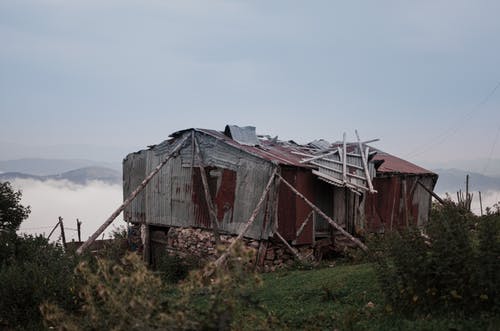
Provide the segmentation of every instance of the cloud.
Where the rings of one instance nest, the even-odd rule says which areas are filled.
[[[40,181],[28,179],[16,179],[11,182],[13,187],[22,191],[22,204],[31,206],[32,211],[28,219],[21,224],[20,232],[29,234],[42,233],[48,234],[57,222],[59,216],[63,216],[67,241],[77,240],[76,223],[77,217],[82,223],[82,240],[87,239],[111,214],[122,202],[122,187],[118,185],[110,185],[96,180],[86,185],[79,185],[63,180]],[[125,225],[121,214],[105,232],[105,237],[108,237],[113,228]],[[50,239],[58,239],[60,232],[58,228]]]

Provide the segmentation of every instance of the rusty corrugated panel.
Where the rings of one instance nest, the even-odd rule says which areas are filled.
[[[305,197],[311,201],[314,201],[315,197],[315,184],[317,181],[314,175],[309,171],[302,169],[297,169],[296,182],[296,187]],[[295,197],[296,208],[295,231],[299,229],[304,221],[313,209],[299,197]],[[314,241],[314,215],[312,217],[304,228],[299,237],[294,240],[294,244],[302,245],[303,244],[312,244]]]
[[[388,153],[377,150],[377,154],[373,158],[373,160],[384,161],[377,170],[377,173],[384,174],[422,174],[436,175],[430,171],[416,165],[410,162],[397,157]]]
[[[374,178],[374,186],[379,193],[367,195],[365,199],[365,211],[366,227],[368,231],[379,232],[387,231],[407,227],[406,219],[409,225],[422,225],[427,222],[431,206],[431,197],[423,188],[416,184],[416,180],[419,180],[431,190],[435,187],[435,175],[407,175],[405,176],[394,175]],[[404,186],[406,186],[406,195],[404,195]],[[406,198],[406,205],[404,200]]]
[[[225,129],[225,135],[231,137],[235,141],[243,145],[254,146],[259,145],[259,141],[256,132],[256,128],[252,126],[241,127],[234,125],[227,125]]]
[[[209,135],[194,131],[200,148],[202,158],[207,171],[209,184],[220,221],[220,230],[235,234],[243,227],[253,211],[259,199],[272,172],[274,165],[266,160],[249,154],[225,143]],[[193,173],[193,151],[190,137],[177,157],[171,159],[153,179],[146,189],[146,218],[148,223],[157,225],[187,227],[198,227],[211,228],[208,212],[198,168],[200,160],[195,158],[195,168]],[[255,221],[246,234],[250,238],[267,238],[271,232],[271,220],[264,221],[266,210],[261,210]],[[148,171],[153,169],[166,155],[161,154],[158,145],[149,156],[147,162]],[[160,147],[162,151],[169,151],[172,141]],[[188,130],[182,134],[192,134]],[[176,135],[177,139],[183,135]]]
[[[286,240],[296,240],[296,205],[296,195],[289,188],[282,184],[279,187],[278,217],[278,231]],[[281,176],[288,182],[296,188],[296,170],[289,168],[282,168]]]

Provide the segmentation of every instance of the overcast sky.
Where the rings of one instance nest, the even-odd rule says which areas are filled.
[[[416,162],[500,156],[500,142],[496,144],[500,128],[500,1],[236,1],[126,1],[0,0],[0,148],[5,149],[0,159],[15,155],[6,151],[17,150],[16,157],[31,156],[45,147],[65,144],[73,153],[61,156],[84,157],[83,149],[114,150],[113,158],[162,141],[173,131],[191,127],[223,129],[226,124],[255,125],[258,132],[306,142],[318,138],[338,140],[344,131],[354,140],[354,129],[358,129],[363,139],[381,138],[376,146]]]

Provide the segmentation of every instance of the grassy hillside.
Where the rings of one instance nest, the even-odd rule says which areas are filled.
[[[498,330],[499,325],[489,317],[478,317],[470,320],[459,318],[436,316],[428,316],[417,318],[408,318],[394,315],[386,305],[381,292],[377,284],[375,273],[371,264],[360,264],[358,265],[343,265],[312,270],[299,270],[278,272],[264,275],[264,284],[255,294],[255,299],[287,324],[290,329],[305,330],[374,330]]]

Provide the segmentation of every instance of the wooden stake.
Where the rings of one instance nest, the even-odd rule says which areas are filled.
[[[64,229],[63,218],[59,216],[59,223],[61,231],[61,236],[64,249],[65,247],[66,249],[66,242],[65,233]]]
[[[362,144],[359,137],[357,130],[355,130],[355,132],[357,139],[363,164],[364,169],[367,183],[370,191],[371,193],[375,193],[374,190],[372,182],[370,176],[368,168],[367,159],[363,152]]]
[[[83,253],[97,238],[118,216],[136,197],[147,185],[151,180],[161,169],[173,156],[182,146],[189,136],[185,136],[176,146],[163,162],[161,162],[141,183],[117,209],[111,215],[97,230],[90,238],[77,249],[76,253],[79,255]]]
[[[144,232],[143,254],[143,261],[148,264],[152,263],[151,262],[151,239],[150,228],[148,224],[143,224],[141,228]]]
[[[479,195],[480,209],[481,216],[483,216],[482,200],[481,191],[479,191]]]
[[[297,250],[292,247],[280,234],[279,232],[276,232],[274,233],[285,245],[294,255],[299,261],[302,261],[304,259],[300,255]]]
[[[359,247],[364,251],[368,251],[368,247],[359,240],[347,232],[338,224],[315,205],[311,202],[280,175],[278,173],[277,175],[284,184],[293,191],[296,195],[302,199],[312,208],[320,215],[325,219],[337,230],[343,235]]]
[[[271,187],[277,173],[277,168],[275,168],[262,194],[260,199],[250,217],[243,228],[235,239],[230,245],[227,249],[215,262],[216,268],[223,264],[226,260],[232,249],[236,244],[237,242],[241,240],[246,232],[250,227],[256,219],[257,215],[260,210]]]
[[[78,220],[80,219],[76,219],[77,225],[78,241],[81,242],[81,225],[83,223]]]
[[[47,238],[47,240],[50,239],[51,235],[52,235],[59,225],[59,219],[58,221],[52,229]]]

